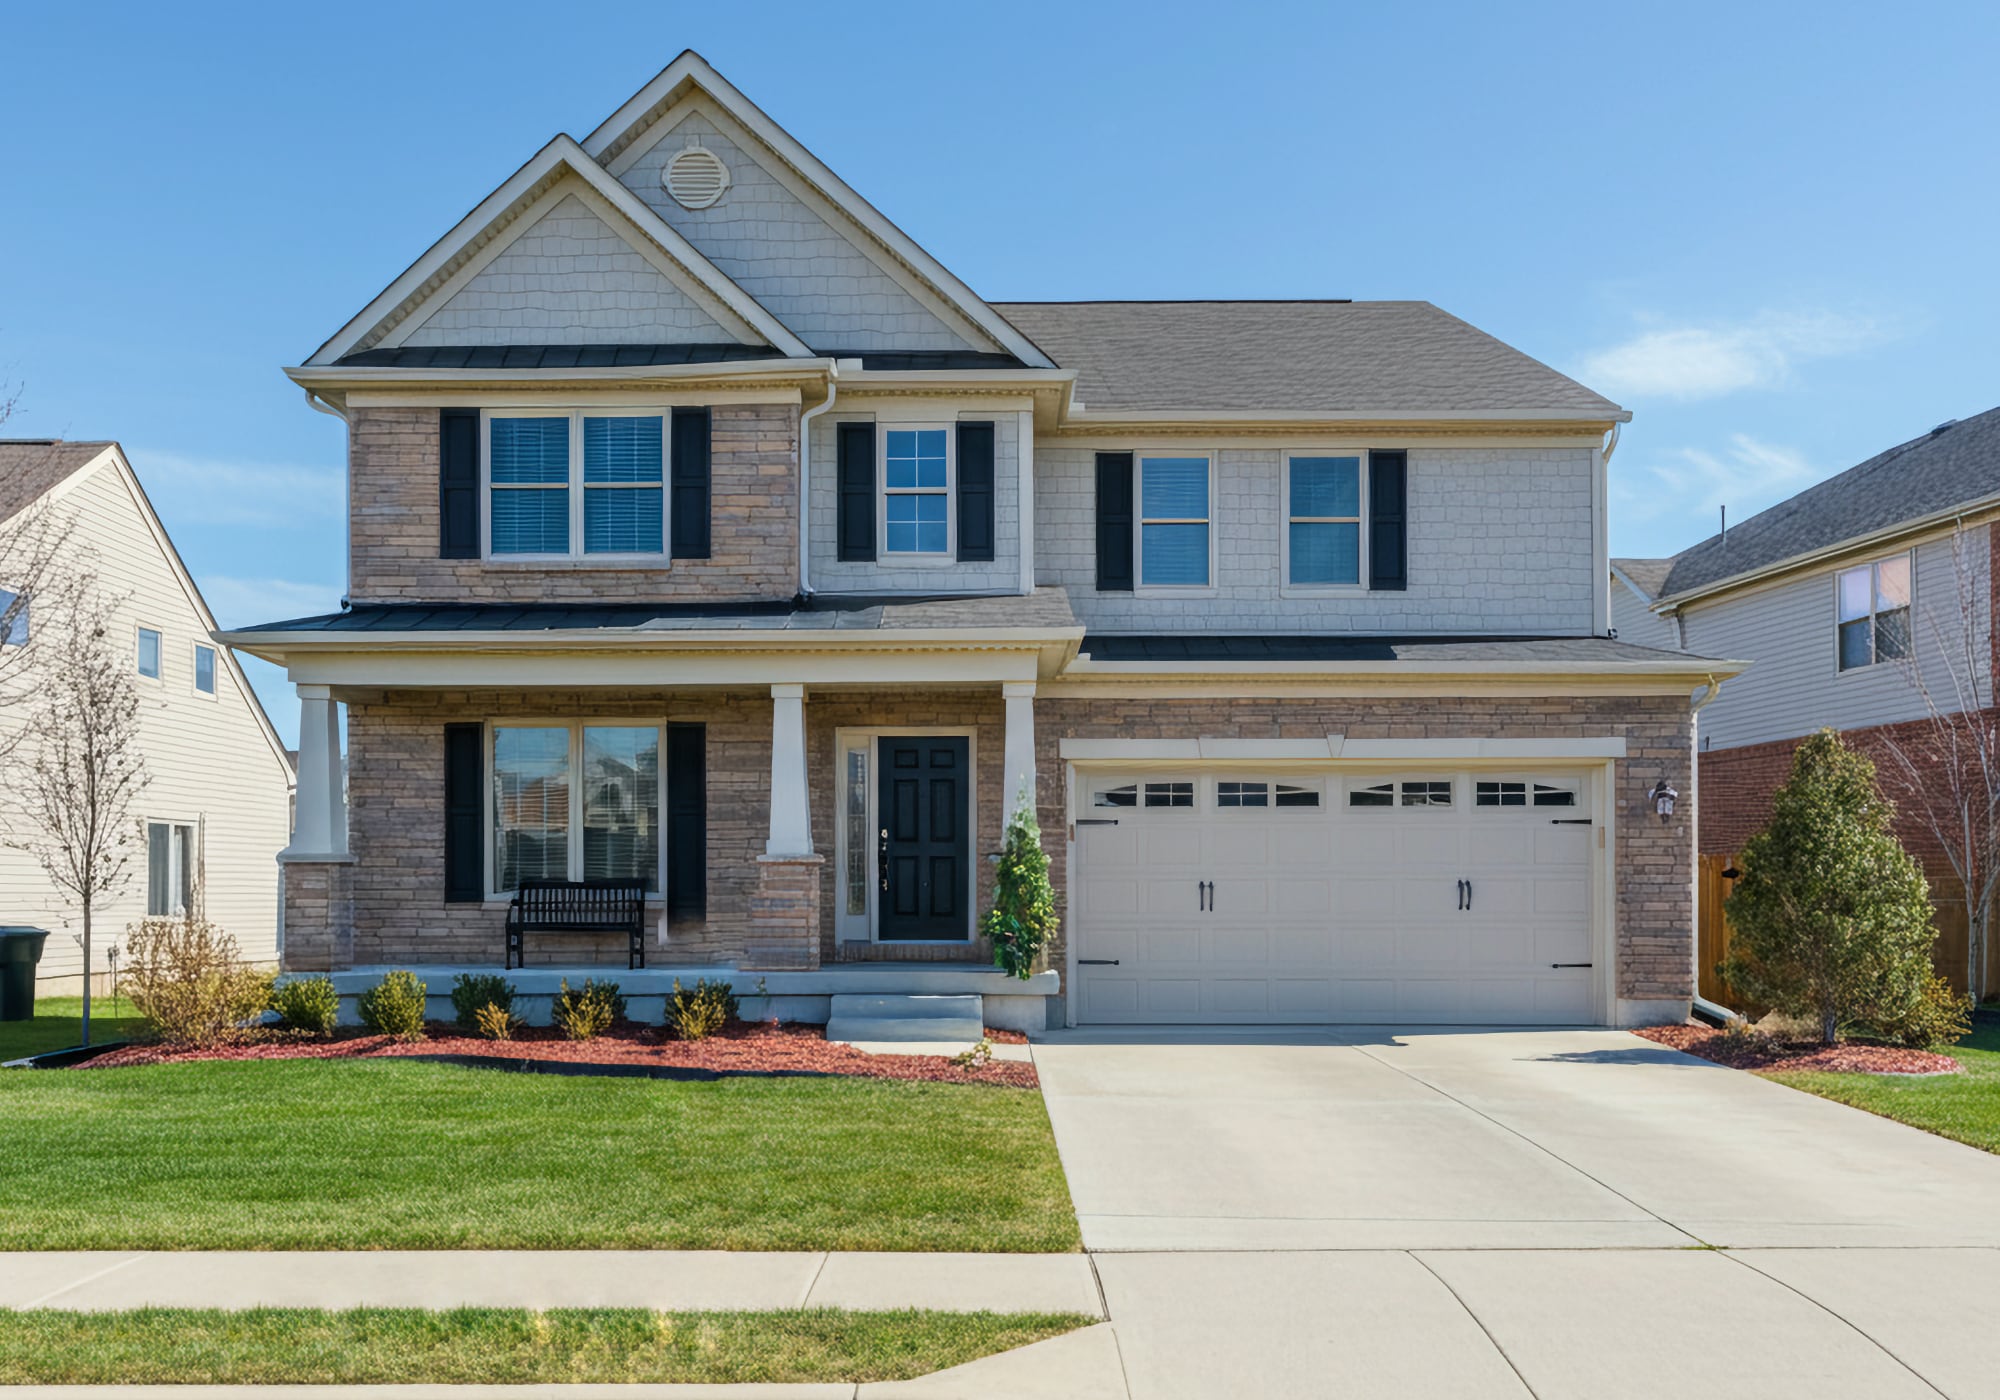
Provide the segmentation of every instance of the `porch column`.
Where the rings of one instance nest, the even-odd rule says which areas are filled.
[[[1002,688],[1005,710],[1004,775],[1003,812],[1010,818],[1025,785],[1027,808],[1032,814],[1036,805],[1036,756],[1033,709],[1036,686],[1034,682],[1004,682]]]
[[[347,819],[344,785],[341,781],[337,708],[327,685],[299,684],[296,688],[301,708],[294,836],[285,854],[292,859],[323,859],[347,855]]]
[[[801,684],[774,684],[771,688],[774,709],[771,754],[770,813],[766,854],[777,856],[798,856],[812,854],[803,704],[805,687]]]

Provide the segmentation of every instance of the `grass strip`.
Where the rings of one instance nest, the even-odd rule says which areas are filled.
[[[1938,1076],[1912,1077],[1835,1073],[1767,1071],[1764,1076],[1777,1082],[1883,1116],[1991,1152],[2000,1153],[2000,1014],[1984,1011],[1977,1016],[1972,1033],[1957,1045],[1944,1050],[1960,1063],[1962,1073]]]
[[[1041,1095],[1033,1090],[847,1078],[739,1078],[707,1083],[514,1075],[402,1061],[205,1061],[128,1069],[0,1072],[0,1250],[598,1248],[1063,1252],[1080,1248],[1078,1229]]]
[[[854,1383],[908,1379],[1067,1332],[1096,1320],[1079,1315],[891,1311],[659,1312],[619,1309],[564,1310],[468,1309],[244,1310],[146,1309],[122,1312],[0,1311],[0,1385],[239,1384]]]

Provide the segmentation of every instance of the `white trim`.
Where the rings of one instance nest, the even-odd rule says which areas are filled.
[[[1608,535],[1608,458],[1602,446],[1596,446],[1591,451],[1592,483],[1593,578],[1592,605],[1593,609],[1592,632],[1597,635],[1605,635],[1611,630],[1610,563]]]
[[[667,808],[666,718],[652,722],[632,716],[562,718],[531,716],[489,716],[483,720],[482,813],[483,848],[482,883],[485,903],[508,904],[514,892],[497,888],[497,816],[495,794],[496,731],[500,729],[563,729],[569,734],[567,755],[568,825],[566,836],[566,879],[584,879],[584,729],[593,728],[654,729],[657,747],[655,809],[656,889],[647,896],[648,904],[664,901],[666,895],[668,843],[665,838]]]
[[[1347,739],[1341,735],[1328,735],[1324,739],[1258,740],[1217,737],[1190,739],[1103,738],[1059,740],[1058,755],[1067,762],[1231,763],[1256,762],[1405,762],[1446,763],[1493,761],[1619,759],[1627,754],[1627,741],[1623,736],[1559,738],[1507,738]]]
[[[479,509],[484,526],[480,540],[482,564],[624,568],[636,565],[663,570],[671,569],[672,420],[670,408],[638,405],[568,407],[544,405],[537,406],[481,408],[479,424]],[[493,527],[490,430],[493,418],[569,418],[568,467],[568,525],[570,549],[565,554],[494,552],[492,545]],[[661,550],[653,552],[585,552],[585,493],[591,489],[650,489],[651,483],[633,483],[629,488],[600,485],[593,488],[584,479],[584,423],[587,418],[659,418],[661,425]],[[500,490],[549,490],[557,487],[552,485],[500,486]]]
[[[892,567],[934,567],[956,563],[957,541],[956,523],[958,494],[957,421],[902,419],[876,417],[876,526],[880,543],[875,562]],[[945,440],[945,483],[942,490],[932,487],[892,488],[888,482],[887,436],[892,432],[941,431]],[[890,495],[905,496],[939,495],[945,502],[946,547],[938,551],[894,551],[889,548],[887,508]]]
[[[559,134],[489,195],[308,358],[308,366],[329,366],[359,345],[412,298],[422,297],[425,287],[467,247],[499,223],[521,202],[532,198],[541,182],[565,170],[578,176],[750,328],[783,355],[810,358],[813,352],[775,317],[729,279],[680,234],[608,174],[572,138]]]
[[[896,946],[964,946],[977,938],[980,855],[978,815],[978,735],[974,726],[839,726],[834,730],[835,896],[836,940]],[[879,934],[879,893],[881,876],[878,846],[871,839],[867,859],[868,909],[864,916],[849,915],[845,908],[845,874],[848,851],[846,816],[847,777],[843,757],[858,741],[868,747],[867,831],[878,831],[880,818],[877,798],[880,782],[879,739],[905,737],[964,737],[967,741],[965,817],[968,850],[965,898],[967,929],[964,939],[880,939]],[[851,934],[857,916],[866,920],[865,939]]]
[[[1210,449],[1189,446],[1177,448],[1133,448],[1133,593],[1135,597],[1214,597],[1219,593],[1218,573],[1219,561],[1218,488],[1219,452]],[[1202,524],[1207,535],[1207,576],[1204,584],[1149,584],[1144,581],[1144,529],[1147,524]],[[1206,518],[1196,523],[1195,518],[1147,517],[1144,510],[1145,465],[1149,457],[1154,460],[1203,460],[1207,466]]]
[[[164,684],[166,674],[165,627],[135,620],[133,624],[133,645],[134,675],[138,680],[155,684]],[[156,639],[156,673],[148,674],[144,669],[143,647],[144,637],[149,633]]]
[[[1876,667],[1914,659],[1918,638],[1916,634],[1917,551],[1914,544],[1905,549],[1839,566],[1831,571],[1834,622],[1833,637],[1833,673],[1835,678],[1861,674],[1878,674]],[[1899,557],[1906,561],[1909,574],[1909,599],[1901,610],[1907,613],[1909,622],[1908,655],[1904,658],[1883,658],[1877,655],[1878,628],[1881,611],[1876,605],[1879,595],[1879,569],[1881,565]],[[1865,618],[1842,620],[1841,581],[1846,574],[1866,570],[1869,576],[1869,608]],[[1841,665],[1840,646],[1841,630],[1847,623],[1865,621],[1869,624],[1870,660],[1851,667]]]
[[[219,700],[221,664],[220,649],[212,641],[203,639],[191,639],[189,656],[190,662],[190,693],[193,697],[213,703]],[[202,650],[210,651],[211,656],[210,671],[211,689],[204,691],[199,684],[200,671],[199,658]]]
[[[586,137],[579,149],[594,161],[604,158],[614,145],[628,148],[639,144],[631,139],[655,111],[664,107],[684,82],[692,85],[820,191],[837,207],[998,344],[1032,367],[1054,367],[1045,354],[906,234],[892,223],[690,49],[683,52]]]
[[[1289,447],[1282,452],[1278,514],[1280,569],[1279,592],[1281,597],[1303,598],[1356,597],[1369,593],[1369,450],[1364,448],[1305,449]],[[1357,566],[1355,582],[1347,584],[1301,584],[1292,582],[1290,545],[1292,523],[1345,523],[1348,517],[1294,517],[1291,511],[1291,488],[1293,461],[1300,458],[1316,460],[1353,457],[1357,463],[1357,513],[1353,520],[1357,533]]]
[[[1468,410],[1290,410],[1268,409],[1226,410],[1142,410],[1126,412],[1094,412],[1074,407],[1066,420],[1081,429],[1110,429],[1169,423],[1221,424],[1238,423],[1305,424],[1345,424],[1453,422],[1619,423],[1631,421],[1629,410],[1480,409]]]
[[[189,892],[191,902],[178,905],[182,912],[190,912],[192,900],[200,891],[203,857],[201,849],[205,832],[205,814],[198,813],[190,817],[149,814],[141,818],[143,848],[145,859],[145,876],[143,898],[147,918],[175,916],[175,897],[184,885]],[[168,858],[167,882],[170,908],[156,913],[152,908],[150,831],[156,825],[168,828],[167,854]],[[192,871],[181,869],[180,855],[172,834],[177,829],[189,830],[188,856],[193,865]]]
[[[1019,411],[1016,449],[1019,483],[1016,515],[1021,591],[1024,596],[1032,594],[1036,585],[1035,568],[1035,490],[1034,429],[1035,417],[1032,407]],[[996,552],[998,542],[996,518]]]

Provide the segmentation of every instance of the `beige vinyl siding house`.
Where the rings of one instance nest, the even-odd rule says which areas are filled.
[[[213,638],[214,622],[116,443],[59,444],[77,464],[46,492],[46,506],[70,517],[70,564],[94,572],[106,596],[114,599],[114,644],[133,671],[147,784],[134,805],[135,831],[129,882],[95,916],[94,966],[105,969],[104,952],[134,919],[179,905],[184,890],[197,887],[206,916],[235,936],[246,957],[273,963],[279,956],[279,875],[275,858],[288,836],[292,768],[266,716],[230,653]],[[78,915],[27,852],[0,847],[0,922],[35,925],[51,930],[38,973],[44,994],[75,990],[81,974]],[[47,445],[0,443],[0,480],[28,459],[44,456]],[[25,667],[32,668],[35,638],[63,625],[62,616],[33,608]],[[142,631],[158,637],[158,676],[139,674]],[[0,724],[27,724],[22,705],[0,714]]]

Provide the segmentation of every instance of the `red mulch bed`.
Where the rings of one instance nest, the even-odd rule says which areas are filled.
[[[949,1057],[865,1053],[848,1045],[827,1043],[819,1026],[768,1023],[738,1024],[696,1043],[674,1039],[663,1028],[625,1022],[589,1042],[570,1041],[550,1027],[525,1028],[507,1042],[467,1036],[451,1023],[430,1023],[426,1040],[405,1042],[345,1027],[327,1041],[283,1031],[261,1032],[244,1042],[203,1050],[179,1050],[157,1045],[134,1045],[86,1061],[80,1068],[115,1068],[199,1060],[339,1059],[453,1055],[512,1061],[527,1060],[688,1068],[731,1073],[788,1073],[984,1084],[1023,1088],[1039,1086],[1034,1064],[996,1059],[976,1068],[959,1068]]]
[[[1641,1028],[1633,1032],[1646,1039],[1737,1069],[1911,1075],[1928,1075],[1958,1072],[1960,1065],[1951,1057],[1934,1052],[1889,1046],[1851,1043],[1827,1047],[1815,1044],[1745,1041],[1732,1042],[1719,1030],[1701,1024]]]

